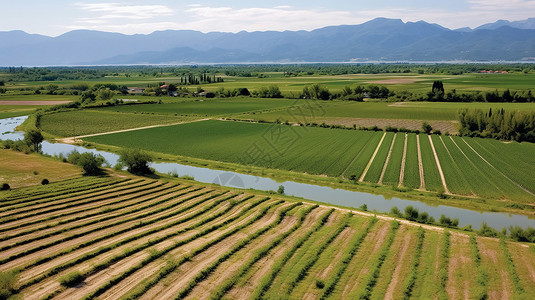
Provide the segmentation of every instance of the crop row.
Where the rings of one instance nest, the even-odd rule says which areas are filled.
[[[532,291],[529,270],[535,268],[535,252],[514,243],[490,239],[460,238],[455,231],[443,233],[421,228],[416,231],[405,225],[376,218],[353,214],[340,210],[207,188],[200,186],[155,183],[138,198],[119,204],[120,208],[111,213],[101,209],[79,213],[83,215],[94,214],[91,218],[64,222],[77,216],[67,214],[55,220],[63,225],[27,235],[31,241],[12,246],[10,240],[0,241],[4,253],[13,250],[15,256],[3,256],[2,271],[18,269],[20,279],[14,290],[24,298],[121,298],[129,299],[162,297],[181,298],[187,297],[219,299],[241,296],[245,298],[321,298],[359,297],[365,299],[383,297],[387,288],[395,298],[423,297],[434,294],[439,298],[453,298],[457,295],[466,295],[463,282],[477,283],[469,295],[485,297],[501,288],[504,275],[511,283],[511,289],[504,291],[502,296],[523,296]],[[472,261],[460,266],[452,261],[459,252]],[[75,275],[82,284],[71,287],[62,278]],[[474,271],[465,267],[468,263],[477,268],[477,278],[471,277]],[[403,254],[396,247],[402,243],[408,246]],[[64,208],[52,213],[61,215],[73,208]],[[17,227],[5,232],[13,237]],[[493,262],[493,250],[501,263]],[[40,218],[46,220],[51,214],[43,214]],[[123,196],[116,195],[112,203]],[[402,276],[394,281],[391,276]],[[110,184],[109,191],[117,188]],[[103,204],[96,201],[94,207]]]

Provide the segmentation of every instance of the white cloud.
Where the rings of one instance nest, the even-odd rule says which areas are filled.
[[[249,31],[282,30],[308,30],[331,25],[351,24],[355,24],[362,20],[355,17],[355,15],[347,11],[325,10],[314,10],[298,9],[288,6],[279,6],[271,8],[243,8],[237,9],[228,7],[193,6],[185,11],[195,20],[181,25],[184,27],[204,31],[220,31],[235,32],[244,30]]]
[[[131,5],[119,3],[77,3],[76,6],[83,10],[101,15],[96,18],[103,19],[149,19],[162,16],[168,16],[173,15],[174,11],[168,7],[163,5]]]

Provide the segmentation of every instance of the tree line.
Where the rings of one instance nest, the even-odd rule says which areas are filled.
[[[463,109],[459,111],[458,116],[460,123],[459,135],[464,136],[492,138],[503,140],[535,142],[535,112],[531,111],[505,111],[504,109],[484,111],[480,109]]]

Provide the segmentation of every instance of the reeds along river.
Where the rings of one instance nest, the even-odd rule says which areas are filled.
[[[452,218],[459,218],[459,227],[470,225],[477,230],[483,222],[496,229],[513,226],[519,226],[523,228],[535,227],[535,220],[523,215],[491,212],[483,212],[442,205],[435,206],[419,201],[396,198],[387,198],[383,196],[310,184],[301,183],[290,181],[278,182],[270,178],[261,177],[238,173],[191,166],[176,163],[158,162],[151,165],[157,172],[166,174],[171,172],[192,177],[197,181],[205,183],[213,183],[229,187],[260,190],[265,191],[276,191],[282,184],[286,195],[294,196],[315,201],[347,207],[356,208],[366,205],[368,210],[380,212],[389,212],[392,207],[396,206],[402,211],[409,205],[415,207],[421,212],[426,212],[437,220],[443,215]],[[42,153],[49,155],[66,155],[74,150],[81,152],[90,152],[102,155],[111,167],[118,162],[119,155],[113,153],[72,145],[46,142],[42,143]],[[27,116],[4,119],[0,119],[0,139],[23,139],[24,132],[15,132],[15,128],[24,122]]]

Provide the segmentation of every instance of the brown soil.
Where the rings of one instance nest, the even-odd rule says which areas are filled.
[[[440,175],[444,190],[445,190],[445,194],[451,195],[451,193],[448,188],[447,185],[443,171],[441,166],[440,161],[430,134],[428,137],[434,156],[439,174]]]
[[[385,241],[387,235],[390,229],[390,224],[386,222],[382,224],[378,224],[380,227],[376,230],[371,231],[365,238],[359,251],[362,252],[354,257],[358,260],[362,260],[362,267],[358,272],[357,276],[353,275],[349,281],[346,285],[342,293],[342,298],[348,298],[351,292],[359,287],[369,271],[368,268],[377,251],[379,251]],[[372,248],[371,249],[367,248],[370,243]],[[353,284],[349,283],[353,282]]]
[[[73,289],[69,289],[64,293],[60,294],[60,298],[78,299],[94,290],[114,276],[123,272],[132,266],[140,262],[149,255],[148,250],[144,250],[128,257],[114,264],[106,269],[96,273],[87,278],[84,282],[85,284],[73,291]],[[87,261],[75,267],[75,269],[83,272],[91,269],[94,264],[108,259],[135,245],[128,244],[118,248],[113,251],[104,255],[100,255],[95,260]],[[177,241],[186,239],[192,236],[207,226],[210,226],[210,222],[193,231],[187,232],[174,239],[164,241],[151,247],[151,249],[160,250],[175,243]],[[139,245],[155,237],[164,235],[168,230],[156,233],[150,236],[145,237],[141,240],[136,241]],[[182,224],[177,227],[168,229],[169,231],[173,231],[179,230],[198,221],[192,220],[191,223]],[[46,286],[48,282],[41,282],[39,286]],[[33,289],[39,291],[40,287],[34,286]],[[149,272],[143,268],[144,272]],[[220,209],[224,208],[225,204]]]
[[[65,263],[105,246],[135,235],[145,231],[160,227],[185,217],[200,210],[210,203],[206,203],[181,215],[152,225],[127,232],[109,239],[104,240],[82,249],[62,256],[43,264],[29,269],[20,274],[20,278],[21,282],[25,282],[33,277],[42,274],[55,266]],[[122,252],[125,249],[130,248],[134,248],[144,242],[156,237],[164,235],[194,223],[197,221],[192,220],[177,227],[173,227],[145,237],[139,240],[133,241],[110,251],[105,254],[101,254],[97,259],[101,261]],[[186,203],[175,209],[180,209],[184,206],[191,204],[192,203]],[[199,198],[193,201],[201,201]],[[109,230],[117,230],[115,227]]]
[[[470,243],[469,239],[470,238],[456,235],[452,235],[450,241],[452,249],[458,250],[458,253],[450,256],[448,267],[448,280],[446,286],[446,291],[450,298],[453,299],[467,298],[469,294],[470,278],[466,277],[470,274],[469,268],[475,268],[471,256],[469,243]],[[460,277],[457,274],[467,275]],[[460,289],[461,286],[464,289]]]
[[[498,255],[497,248],[499,248],[498,241],[494,239],[478,238],[478,244],[482,257],[482,263],[486,265],[488,269],[491,279],[496,276],[500,277],[494,280],[501,285],[499,286],[489,286],[488,291],[489,299],[512,299],[512,283],[506,270],[505,269],[505,265],[501,265],[501,263],[498,259]],[[489,244],[493,243],[492,248]]]
[[[261,219],[250,225],[247,229],[236,233],[199,254],[190,261],[181,265],[177,271],[167,277],[163,282],[156,285],[140,298],[142,299],[169,299],[173,298],[196,276],[204,269],[215,261],[230,249],[238,242],[254,232],[271,224],[275,221],[277,214],[272,212],[268,214]],[[223,231],[219,232],[209,239],[214,239],[218,236],[232,229],[232,227],[238,226],[249,221],[255,214],[253,214]],[[196,245],[191,245],[188,249],[194,249],[205,243],[199,239],[191,243]],[[166,285],[165,282],[172,282],[172,284]]]
[[[367,127],[377,126],[383,129],[390,126],[390,127],[405,128],[413,130],[421,130],[422,124],[425,121],[430,124],[433,128],[441,131],[442,132],[448,132],[452,134],[458,133],[458,121],[427,120],[394,119],[361,118],[352,118],[348,117],[344,118],[331,118],[326,117],[318,119],[318,122],[324,122],[327,124],[341,125],[351,127],[354,125],[358,127],[360,126]]]
[[[419,168],[420,182],[420,190],[425,190],[425,180],[423,166],[421,151],[420,142],[420,135],[416,135],[417,139],[417,143],[418,161]]]
[[[406,258],[407,251],[411,242],[411,234],[405,234],[400,250],[396,254],[396,263],[395,261],[396,266],[392,275],[392,278],[385,294],[384,299],[394,299],[394,291],[399,284],[403,283],[403,278],[399,278],[403,268],[403,263]]]
[[[385,132],[382,137],[373,154],[365,168],[362,174],[359,179],[359,182],[362,182],[364,179],[374,160],[385,138],[386,134],[386,132]]]
[[[402,187],[404,182],[404,175],[406,162],[407,144],[407,133],[405,133],[404,145],[402,159],[400,173],[398,187]]]
[[[388,154],[383,167],[378,183],[382,185],[384,176],[392,153],[392,150],[395,144],[396,138],[398,133],[396,133],[393,138],[391,144]]]
[[[297,217],[291,216],[292,217],[287,217],[275,228],[249,245],[245,247],[237,253],[230,259],[219,266],[215,272],[206,280],[198,284],[192,291],[188,298],[197,299],[208,299],[214,288],[220,286],[228,278],[232,277],[241,267],[243,263],[249,261],[254,253],[259,249],[271,243],[275,239],[289,230],[297,224]]]

